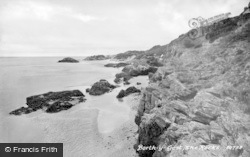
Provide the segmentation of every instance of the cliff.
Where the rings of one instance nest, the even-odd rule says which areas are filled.
[[[142,92],[143,94],[135,121],[138,126],[139,133],[137,143],[135,147],[140,157],[194,157],[227,156],[234,157],[239,156],[246,157],[250,157],[250,85],[250,14],[240,14],[242,15],[221,21],[205,28],[205,33],[194,39],[190,39],[188,32],[166,45],[160,46],[156,46],[140,55],[137,55],[133,62],[145,60],[145,62],[149,64],[148,60],[152,60],[152,57],[162,64],[155,73],[149,74],[150,82],[148,87]]]

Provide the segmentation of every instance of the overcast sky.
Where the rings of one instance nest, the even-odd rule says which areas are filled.
[[[195,17],[201,16],[207,18],[223,13],[231,12],[233,16],[239,15],[248,4],[250,0],[153,0],[0,0],[0,56],[82,56],[98,54],[113,54],[127,51],[128,50],[145,50],[150,48],[155,45],[164,45],[190,29],[188,25],[188,20]]]

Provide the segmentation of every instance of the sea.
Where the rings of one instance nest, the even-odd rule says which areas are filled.
[[[116,99],[116,96],[121,89],[125,89],[129,86],[122,85],[111,92],[100,96],[91,96],[84,91],[100,79],[105,79],[114,84],[115,74],[120,72],[122,68],[108,68],[103,65],[114,61],[107,60],[101,61],[85,61],[81,59],[84,57],[75,57],[81,61],[78,63],[58,63],[58,61],[64,57],[4,57],[0,59],[0,111],[0,143],[64,143],[64,156],[69,157],[105,156],[109,156],[115,149],[109,151],[105,150],[103,139],[105,135],[110,135],[130,119],[131,119],[131,101],[126,99],[120,100]],[[78,104],[68,110],[52,114],[46,113],[41,110],[32,113],[19,116],[9,115],[9,112],[26,105],[26,98],[33,95],[42,94],[51,91],[56,91],[73,90],[78,88],[86,97],[86,102]],[[148,78],[144,76],[132,79],[130,84],[142,89],[147,85]],[[136,85],[137,82],[143,83],[140,85]]]

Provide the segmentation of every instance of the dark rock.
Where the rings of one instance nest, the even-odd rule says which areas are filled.
[[[109,56],[99,55],[93,55],[95,56],[90,56],[85,58],[84,60],[90,61],[99,60],[103,60],[110,59],[110,57]]]
[[[32,108],[37,108],[39,109],[45,106],[49,106],[49,102],[54,101],[52,102],[59,101],[70,101],[74,100],[73,97],[84,97],[84,94],[78,90],[74,90],[72,91],[53,92],[49,92],[41,95],[37,95],[29,97],[26,98],[27,105]]]
[[[140,93],[141,91],[133,86],[131,87],[130,87],[125,90],[121,90],[117,96],[117,98],[122,98],[129,95],[129,94],[136,93]]]
[[[131,83],[126,80],[125,82],[124,80],[124,85],[129,85]]]
[[[121,79],[119,78],[115,78],[114,82],[118,84],[121,83]]]
[[[85,97],[83,93],[82,93],[78,90],[74,90],[70,91],[52,92],[50,92],[44,94],[27,97],[26,100],[28,107],[22,107],[18,109],[11,112],[9,113],[15,115],[27,114],[35,111],[39,109],[45,109],[46,112],[50,112],[50,113],[54,112],[58,112],[64,110],[66,110],[79,103],[85,101],[84,97]]]
[[[123,67],[129,65],[128,63],[110,63],[103,66],[108,67],[118,68]]]
[[[126,96],[126,91],[125,90],[121,90],[117,96],[117,98],[122,98]]]
[[[116,79],[113,81],[118,82],[122,81],[120,80],[122,77],[124,81],[127,81],[133,77],[147,75],[150,73],[155,73],[157,70],[157,68],[153,67],[138,67],[136,68],[132,66],[127,66],[123,68],[121,73],[116,74]]]
[[[54,113],[64,110],[66,110],[72,107],[73,105],[67,102],[65,103],[63,103],[57,102],[53,104],[47,108],[46,112],[50,113]]]
[[[9,113],[9,114],[14,115],[18,115],[32,113],[30,112],[37,111],[35,109],[27,107],[22,107],[20,108],[15,110]]]
[[[62,62],[67,63],[78,63],[79,61],[70,57],[66,57],[68,58],[65,58],[61,60],[57,61],[60,63],[64,63]]]
[[[90,88],[87,88],[86,91],[88,94],[90,90]]]
[[[114,81],[116,83],[121,83],[122,79],[125,80],[125,81],[130,79],[132,77],[130,75],[124,72],[122,72],[115,75],[115,77],[116,77]]]
[[[101,95],[103,94],[111,91],[115,88],[117,87],[111,84],[107,81],[102,79],[103,80],[101,80],[98,82],[94,83],[94,84],[89,91],[89,94],[92,95]]]
[[[138,85],[141,85],[141,83],[139,82],[135,83]]]
[[[156,141],[161,134],[170,126],[170,124],[165,122],[165,121],[160,118],[156,117],[153,117],[155,118],[148,120],[150,119],[144,119],[141,123],[139,131],[138,143],[141,145],[146,146],[152,146],[156,147],[157,145]],[[151,157],[155,151],[156,150],[141,150],[137,151],[140,157]]]

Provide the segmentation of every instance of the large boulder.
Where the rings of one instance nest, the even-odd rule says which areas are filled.
[[[129,94],[136,93],[140,93],[141,91],[135,87],[133,86],[131,87],[130,87],[125,90],[121,90],[117,96],[117,98],[122,98],[129,95]]]
[[[93,84],[93,85],[89,90],[89,94],[92,95],[102,95],[102,94],[112,91],[115,87],[116,89],[116,86],[111,84],[106,80],[101,79],[101,80]]]
[[[27,114],[33,112],[37,110],[42,109],[49,113],[63,111],[61,110],[66,110],[77,104],[86,100],[84,95],[81,91],[77,90],[73,90],[71,91],[49,92],[48,93],[32,96],[26,98],[26,103],[28,107],[22,107],[11,112],[9,113],[15,115]]]
[[[67,58],[62,58],[64,59],[57,61],[60,63],[78,63],[79,61],[70,57],[65,57]]]

